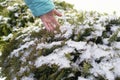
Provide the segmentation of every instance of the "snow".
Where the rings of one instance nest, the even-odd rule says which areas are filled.
[[[19,13],[15,13],[15,17],[19,17]]]
[[[12,6],[8,6],[7,10],[8,9],[10,11],[14,11],[15,8]]]
[[[86,51],[84,51],[84,53],[80,56],[82,61],[83,60],[86,59],[84,60],[91,59],[98,59],[102,57],[106,56],[110,54],[109,51],[107,51],[103,50],[96,45],[97,44],[93,44],[91,45],[87,45],[86,47]]]
[[[42,43],[38,44],[36,49],[41,49],[45,48],[49,49],[56,45],[61,45],[61,42],[63,41],[58,41],[58,42],[46,43]]]
[[[78,31],[84,32],[85,29],[89,28],[93,28],[95,31],[92,32],[90,36],[87,37],[88,39],[91,38],[98,36],[102,36],[102,33],[105,29],[104,25],[108,23],[105,21],[109,20],[108,21],[116,19],[116,16],[111,15],[109,16],[105,16],[105,15],[100,17],[99,20],[96,21],[96,24],[95,25],[94,23],[94,17],[97,17],[98,15],[96,12],[95,15],[91,17],[89,13],[86,14],[86,20],[82,23],[86,25],[80,25],[77,27],[73,25],[68,24],[66,21],[67,16],[66,18],[64,15],[63,19],[64,17],[65,24],[60,27],[61,34],[59,34],[55,35],[56,38],[63,37],[68,40],[64,41],[56,41],[49,43],[46,42],[42,43],[37,39],[34,40],[30,38],[30,33],[34,31],[38,33],[39,33],[42,28],[41,28],[38,26],[30,26],[26,28],[23,28],[22,31],[23,34],[16,38],[17,40],[24,37],[23,42],[26,42],[23,44],[21,43],[18,48],[13,50],[10,55],[10,58],[14,57],[19,57],[20,53],[25,53],[21,56],[20,60],[23,62],[27,62],[26,57],[30,56],[31,51],[34,49],[36,49],[36,51],[45,48],[49,49],[55,46],[60,46],[62,45],[62,47],[60,47],[54,50],[49,55],[43,56],[37,56],[36,60],[35,58],[35,63],[33,63],[30,61],[28,61],[28,64],[33,65],[37,68],[38,68],[45,64],[49,65],[56,64],[61,68],[59,69],[66,68],[71,68],[69,67],[79,68],[79,65],[77,65],[83,61],[87,61],[91,64],[92,68],[90,68],[90,74],[94,74],[86,79],[83,77],[78,77],[78,80],[93,80],[93,76],[97,77],[100,75],[100,76],[104,77],[108,80],[115,80],[115,78],[120,76],[120,42],[117,42],[115,41],[111,43],[111,46],[107,46],[107,45],[109,42],[109,38],[105,38],[103,39],[103,43],[102,45],[91,42],[87,43],[87,41],[79,41],[79,42],[68,39],[72,36],[73,32],[73,30],[74,28],[76,32],[73,33],[78,34]],[[75,50],[79,51],[81,54],[80,53],[79,58],[76,62],[71,64],[71,62],[66,56],[66,54],[70,54],[75,52]],[[21,80],[34,80],[33,76],[35,75],[31,73],[29,76],[23,76]],[[20,75],[29,69],[28,66],[23,66],[25,67],[20,67],[19,75]],[[115,25],[111,27],[112,32],[116,32],[119,28],[120,26],[115,26]],[[3,36],[3,40],[7,40],[13,37],[12,33],[7,36]],[[17,5],[16,3],[15,7],[11,6],[10,5],[7,9],[11,11],[13,11]],[[39,20],[37,20],[36,19],[35,24],[39,23]],[[89,23],[94,24],[94,25],[90,26],[87,24]],[[119,31],[117,37],[120,37],[120,33]],[[15,12],[15,16],[17,16],[20,14],[16,13]],[[0,16],[0,20],[4,17]],[[66,42],[65,43],[63,46],[62,43],[62,42]],[[75,76],[72,74],[68,76]],[[97,62],[97,60],[100,60],[100,62]],[[17,80],[15,77],[13,80]],[[31,46],[34,47],[32,50]],[[0,51],[0,55],[2,54]],[[28,37],[25,37],[26,35]],[[29,16],[24,16],[27,17]]]
[[[78,80],[88,80],[90,79],[86,79],[83,77],[78,77]]]
[[[112,46],[115,48],[120,49],[120,42],[114,42]]]
[[[120,26],[112,26],[111,29],[111,31],[116,32],[119,28]]]
[[[32,77],[34,77],[34,74],[31,73],[29,76],[24,76],[19,80],[36,80]]]
[[[0,15],[0,22],[3,18],[4,17]]]
[[[120,60],[119,62],[120,59],[112,59],[114,60],[109,61],[111,62],[105,62],[107,61],[103,62],[99,63],[101,64],[97,64],[97,63],[93,61],[92,63],[93,67],[91,70],[91,74],[92,72],[95,76],[102,75],[104,78],[104,76],[109,80],[115,80],[115,76],[116,77],[120,76],[120,68],[118,67],[120,63]],[[116,72],[116,70],[117,70],[117,71]],[[116,75],[116,73],[117,73],[117,74]]]
[[[29,31],[29,33],[34,31],[37,32],[38,32],[42,29],[40,27],[36,26],[30,26],[22,30],[22,33],[26,33],[27,32],[28,33]]]
[[[108,42],[109,38],[104,38],[103,41],[104,44],[108,44],[109,42],[109,40]]]
[[[23,51],[21,50],[26,49],[30,47],[28,46],[35,45],[34,42],[35,41],[29,41],[31,42],[26,42],[25,44],[20,46],[20,48],[13,50],[13,53],[12,51],[10,57],[16,56],[17,58],[19,55],[19,51]],[[28,53],[24,54],[25,55],[29,55],[29,51]]]
[[[2,36],[3,40],[6,40],[4,41],[8,40],[13,37],[13,34],[9,34],[8,36],[3,36],[3,38]]]
[[[117,37],[120,37],[120,33],[119,31]]]
[[[22,74],[26,71],[28,67],[27,66],[25,67],[21,67],[19,72]]]
[[[44,64],[50,64],[48,65],[53,64],[57,64],[57,65],[61,67],[59,68],[65,68],[70,67],[70,62],[65,56],[65,54],[67,54],[75,51],[74,50],[73,48],[70,48],[66,46],[60,49],[55,49],[54,52],[47,56],[41,56],[38,58],[37,59],[35,62],[35,65],[37,68],[43,65]]]
[[[64,37],[68,39],[70,36],[71,38],[72,33],[72,29],[75,27],[70,25],[71,24],[67,24],[65,25],[60,27],[61,32],[65,34],[62,35],[62,37]],[[64,33],[64,32],[65,32],[66,33]]]
[[[78,50],[85,50],[86,48],[85,49],[86,42],[77,42],[70,40],[69,40],[65,43],[70,47],[72,47]]]
[[[2,53],[0,50],[0,55],[1,57]]]

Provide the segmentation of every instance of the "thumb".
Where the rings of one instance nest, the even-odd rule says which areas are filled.
[[[61,17],[63,15],[61,13],[56,10],[54,10],[54,14]]]

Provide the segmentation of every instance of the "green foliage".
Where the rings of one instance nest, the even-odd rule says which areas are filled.
[[[112,35],[111,36],[109,39],[109,42],[112,42],[117,40],[117,36],[119,31],[120,31],[120,29],[119,29]]]
[[[2,35],[6,36],[12,32],[10,31],[12,31],[10,27],[7,26],[7,24],[0,24],[0,36],[4,36]]]
[[[83,64],[82,75],[85,76],[89,75],[89,70],[91,67],[91,66],[88,62],[84,62]]]
[[[68,10],[73,9],[73,5],[70,4],[65,2],[66,1],[57,1],[53,2],[55,3],[57,9],[66,10]]]

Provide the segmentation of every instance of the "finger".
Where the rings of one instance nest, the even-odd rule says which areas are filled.
[[[56,26],[54,27],[59,26],[60,26],[59,22],[53,17],[51,19],[53,24]]]
[[[54,14],[56,14],[56,15],[61,17],[63,15],[61,13],[56,10],[54,10]]]
[[[50,30],[50,29],[47,23],[43,21],[43,23],[45,27],[49,32]]]
[[[49,27],[50,31],[54,31],[54,25],[50,24],[52,23],[47,23],[47,24]]]
[[[52,24],[56,25],[53,27],[60,26],[59,22],[56,20],[54,16],[49,16],[50,21],[51,19]]]

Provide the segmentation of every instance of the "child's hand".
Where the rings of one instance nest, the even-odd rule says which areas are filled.
[[[40,17],[45,27],[48,31],[54,31],[55,27],[60,26],[60,25],[57,20],[56,20],[54,16],[57,15],[58,16],[62,16],[62,14],[56,10],[53,10],[41,16]]]

